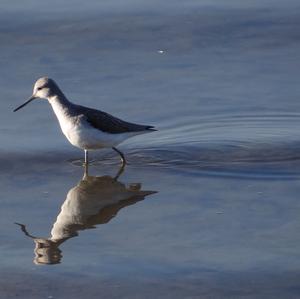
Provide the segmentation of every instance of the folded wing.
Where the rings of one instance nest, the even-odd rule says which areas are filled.
[[[87,122],[88,122],[95,128],[108,133],[115,134],[132,132],[149,131],[156,131],[153,126],[136,124],[124,121],[111,115],[107,113],[102,111],[81,106],[78,106],[78,110],[79,114],[81,110],[85,117]]]

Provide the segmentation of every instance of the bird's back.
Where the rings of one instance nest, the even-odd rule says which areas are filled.
[[[95,128],[107,133],[114,134],[146,131],[150,132],[152,131],[156,131],[153,126],[136,124],[124,121],[105,112],[98,110],[78,105],[76,105],[76,113],[83,115],[88,123],[89,123]]]

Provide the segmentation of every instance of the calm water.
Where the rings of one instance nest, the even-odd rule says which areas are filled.
[[[210,298],[300,298],[300,200],[300,11],[299,1],[227,1],[222,4],[218,1],[129,1],[90,1],[84,6],[81,1],[52,1],[47,4],[32,0],[25,5],[16,1],[2,1],[0,5],[0,116],[1,152],[0,185],[1,189],[0,246],[0,298]],[[84,105],[102,109],[127,120],[155,125],[160,131],[147,135],[135,137],[120,146],[130,163],[118,178],[118,157],[109,150],[95,152],[88,177],[83,178],[84,171],[80,165],[83,153],[69,145],[60,131],[54,115],[46,101],[36,101],[17,113],[11,111],[31,95],[33,82],[44,74],[54,78],[70,99]]]

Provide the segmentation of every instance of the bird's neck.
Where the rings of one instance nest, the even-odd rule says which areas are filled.
[[[48,100],[52,107],[54,112],[56,115],[60,123],[61,123],[62,119],[63,119],[71,114],[72,114],[72,107],[75,105],[70,102],[70,100],[69,102],[65,96],[58,95],[54,95],[50,97],[49,96]]]
[[[49,102],[52,106],[55,105],[59,105],[63,107],[66,107],[71,105],[71,102],[67,100],[67,99],[63,94],[61,95],[53,95],[47,98]]]

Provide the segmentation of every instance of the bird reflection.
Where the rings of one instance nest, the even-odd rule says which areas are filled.
[[[57,264],[61,262],[62,256],[62,252],[59,247],[64,242],[69,239],[78,235],[79,231],[94,228],[96,225],[108,223],[121,209],[127,206],[132,205],[142,200],[147,196],[156,193],[156,191],[141,191],[141,183],[131,184],[128,187],[124,184],[118,181],[119,176],[123,173],[122,167],[115,177],[105,176],[98,177],[89,175],[86,167],[83,178],[78,184],[69,191],[54,224],[53,224],[50,237],[46,238],[35,237],[28,232],[24,224],[17,223],[25,235],[33,239],[35,246],[34,252],[35,254],[34,263],[39,264]]]

